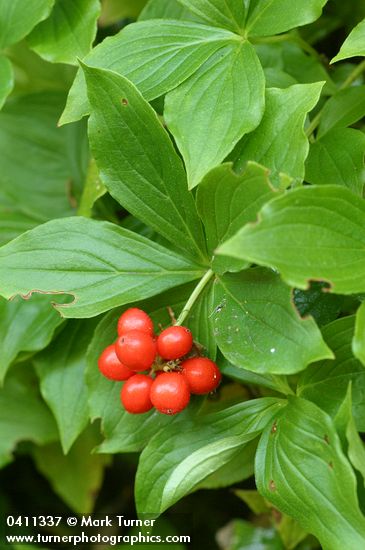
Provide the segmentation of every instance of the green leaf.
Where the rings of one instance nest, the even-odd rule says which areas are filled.
[[[295,549],[308,550],[312,548],[312,546],[308,546],[304,543],[303,545],[298,546],[300,542],[307,538],[308,532],[300,526],[296,520],[284,514],[278,514],[276,509],[272,513],[274,517],[274,524],[277,531],[283,544],[286,549]],[[276,519],[275,516],[275,511],[276,513]]]
[[[86,366],[86,351],[96,325],[96,319],[86,321],[72,320],[53,343],[52,347],[45,350],[33,360],[40,380],[41,393],[54,414],[58,425],[63,452],[67,454],[76,439],[85,428],[88,421],[87,398],[87,392],[84,379],[84,373]]]
[[[185,20],[199,22],[201,22],[200,18],[194,15],[180,4],[178,0],[149,0],[139,16],[139,21],[151,19],[162,19]]]
[[[232,165],[227,163],[215,168],[208,173],[198,187],[196,198],[199,215],[204,223],[209,254],[213,254],[217,246],[234,235],[246,223],[255,221],[258,211],[266,202],[275,197],[276,193],[269,181],[267,169],[255,163],[249,162],[245,171],[237,175],[232,169]]]
[[[278,409],[283,403],[273,398],[263,398],[244,403],[240,403],[216,413],[198,416],[183,421],[183,431],[174,424],[156,434],[142,452],[137,472],[135,489],[137,510],[141,513],[150,514],[156,517],[185,495],[192,492],[203,480],[230,460],[235,453],[244,452],[245,444],[256,437]]]
[[[351,348],[355,322],[355,316],[349,316],[336,320],[323,328],[323,337],[335,355],[335,360],[324,361],[311,366],[303,373],[298,382],[298,395],[312,401],[333,417],[336,415],[345,397],[348,384],[352,381],[353,412],[357,428],[365,432],[365,402],[364,398],[365,376],[365,370],[362,364],[353,356]]]
[[[90,427],[83,432],[72,447],[68,455],[64,455],[59,444],[55,443],[44,447],[35,447],[32,453],[38,470],[47,478],[56,494],[75,512],[81,514],[88,514],[93,510],[94,504],[103,480],[104,468],[108,461],[108,457],[91,453],[100,438],[95,429]]]
[[[10,0],[0,0],[0,49],[4,48],[9,45],[19,41],[27,35],[33,28],[36,24],[46,18],[49,14],[54,4],[54,0]]]
[[[305,180],[316,185],[325,185],[329,184],[340,185],[347,187],[354,193],[362,197],[365,180],[364,153],[365,155],[365,135],[362,131],[350,128],[334,128],[328,132],[322,137],[311,144],[306,164]]]
[[[215,286],[215,335],[218,346],[227,359],[235,365],[257,373],[282,374],[291,374],[303,370],[308,364],[323,358],[332,358],[333,354],[323,341],[321,334],[313,319],[301,319],[293,307],[290,288],[283,283],[278,275],[268,270],[260,268],[253,268],[238,274],[226,274],[218,280]]]
[[[365,115],[365,86],[354,86],[339,91],[325,103],[321,116],[319,128],[317,137],[321,137],[334,128],[345,128],[362,119]]]
[[[284,550],[284,546],[283,546],[279,536],[276,532],[274,528],[266,528],[255,526],[250,522],[242,520],[235,519],[217,532],[217,541],[221,543],[220,547],[226,550]]]
[[[171,139],[161,125],[155,113],[133,85],[125,78],[117,74],[84,66],[92,112],[89,123],[89,134],[92,150],[97,163],[102,181],[115,199],[134,215],[176,245],[200,259],[204,258],[205,241],[200,221],[197,212],[193,197],[187,188],[186,177],[181,161],[174,149]]]
[[[246,503],[249,508],[253,511],[255,515],[263,515],[263,522],[268,516],[283,544],[285,549],[291,550],[298,547],[297,546],[301,541],[307,537],[308,533],[292,518],[283,513],[279,513],[277,509],[273,506],[256,491],[250,490],[234,490],[235,495]]]
[[[272,68],[267,68],[263,67],[265,78],[267,88],[286,88],[293,85],[298,84],[295,78],[280,69]]]
[[[41,445],[57,439],[57,429],[51,413],[39,395],[37,382],[30,364],[16,366],[8,376],[4,385],[0,390],[0,468],[12,460],[12,453],[18,442],[25,440]]]
[[[63,93],[47,91],[47,92],[20,96],[9,101],[0,113],[0,161],[2,168],[0,175],[1,194],[5,194],[10,207],[15,210],[15,224],[19,218],[27,223],[29,218],[38,220],[38,223],[52,218],[72,215],[75,210],[73,205],[75,192],[84,177],[84,166],[85,149],[86,127],[78,123],[67,128],[57,128],[57,123],[65,98]],[[13,219],[8,212],[9,224]]]
[[[256,490],[244,489],[238,489],[234,490],[234,494],[246,504],[252,512],[256,515],[267,514],[270,512],[270,508],[269,504]]]
[[[231,42],[237,42],[239,38],[228,31],[186,21],[161,20],[143,21],[129,25],[116,35],[108,38],[95,48],[85,59],[85,63],[91,66],[112,70],[126,77],[133,82],[148,101],[158,97],[179,85],[190,76],[214,53]],[[63,124],[77,120],[89,113],[86,89],[83,73],[79,71],[70,92],[64,113],[59,123]]]
[[[194,490],[201,487],[201,482],[206,479],[208,471],[210,475],[229,463],[237,457],[244,454],[246,444],[252,440],[259,432],[223,437],[218,440],[211,443],[207,442],[200,448],[193,452],[187,457],[181,459],[178,465],[176,465],[172,474],[164,486],[161,501],[161,509],[164,510]],[[229,480],[229,484],[242,480],[242,472],[238,472],[238,478]]]
[[[14,83],[13,73],[13,69],[11,63],[7,57],[0,55],[0,108],[2,107],[7,97],[12,90]]]
[[[235,152],[236,159],[235,168],[238,171],[243,169],[249,160],[253,160],[265,166],[271,170],[270,178],[276,188],[283,184],[287,186],[294,181],[301,182],[304,178],[304,165],[309,149],[309,144],[303,128],[307,113],[312,110],[318,101],[323,83],[318,83],[293,85],[286,89],[271,88],[266,90],[266,107],[264,115],[259,127],[239,143]]]
[[[217,469],[216,469],[195,486],[194,490],[207,489],[218,489],[223,488],[252,477],[254,472],[254,462],[258,439],[252,439],[245,444],[242,450],[242,445],[238,445],[236,451],[237,452],[231,451],[231,456],[227,453],[226,459],[223,461],[223,465]],[[223,458],[220,456],[217,462],[218,462]]]
[[[165,120],[175,139],[184,159],[188,176],[189,188],[195,187],[209,170],[220,164],[244,134],[249,133],[257,127],[263,115],[265,98],[265,80],[263,71],[256,53],[252,45],[248,41],[236,44],[230,44],[218,51],[187,80],[180,86],[167,95],[165,101]]]
[[[127,413],[121,405],[120,400],[121,385],[107,379],[100,374],[97,365],[98,358],[102,351],[115,340],[117,321],[124,309],[117,308],[111,311],[100,321],[91,340],[87,353],[87,367],[85,376],[88,393],[88,402],[91,420],[100,418],[102,423],[102,431],[105,436],[104,442],[99,446],[98,451],[107,453],[136,452],[142,450],[152,436],[162,427],[170,424],[175,418],[160,414],[155,410],[142,415],[134,415]],[[178,314],[187,301],[192,290],[191,284],[178,289],[174,289],[156,297],[137,304],[151,315],[156,326],[160,323],[164,326],[168,324],[170,319],[166,310],[169,305]]]
[[[308,55],[302,48],[302,43],[299,39],[299,43],[288,41],[280,42],[276,45],[271,44],[267,45],[270,49],[276,46],[271,53],[271,57],[277,55],[282,61],[282,67],[284,71],[296,79],[297,83],[310,83],[324,81],[325,83],[322,90],[322,95],[331,95],[337,92],[338,88],[331,78],[330,74],[326,69],[320,56],[313,55]],[[295,40],[294,35],[292,40]]]
[[[365,483],[365,449],[364,444],[357,430],[352,412],[352,382],[350,382],[347,391],[345,398],[337,412],[334,420],[337,431],[340,437],[343,448],[355,469],[360,472]]]
[[[365,366],[365,302],[363,302],[358,309],[356,313],[355,331],[352,342],[352,351],[355,357]]]
[[[1,358],[0,369],[0,384],[2,384],[8,369],[11,364],[18,356],[20,352],[29,352],[33,353],[46,347],[50,342],[56,329],[63,321],[59,314],[52,308],[50,297],[39,295],[28,301],[17,299],[8,302],[0,298],[0,354]]]
[[[200,18],[204,23],[216,27],[225,28],[241,35],[246,13],[246,8],[243,1],[237,0],[178,0],[178,2]]]
[[[28,94],[47,91],[67,93],[75,77],[75,67],[70,65],[62,64],[53,64],[44,60],[29,48],[25,40],[7,48],[6,52],[13,65],[15,71],[14,94]],[[66,96],[62,102],[61,112],[57,115],[59,117],[64,107]]]
[[[323,7],[327,2],[327,0],[298,0],[294,3],[290,0],[257,0],[248,2],[249,4],[245,27],[245,30],[248,36],[264,36],[278,34],[296,27],[305,25],[314,21],[320,17]]]
[[[15,200],[11,200],[0,190],[0,246],[15,238],[22,233],[34,227],[44,220],[26,212],[22,207],[17,204]]]
[[[75,301],[67,305],[59,304],[55,306],[64,317],[91,317],[117,306],[146,298],[178,285],[199,278],[204,274],[204,270],[177,254],[162,247],[145,238],[107,222],[101,222],[80,217],[48,222],[22,235],[0,249],[0,282],[1,294],[7,299],[16,294],[26,295],[33,292],[72,294]]]
[[[319,539],[323,550],[340,550],[344,548],[361,548],[365,535],[365,520],[360,511],[357,499],[355,475],[341,448],[340,441],[331,418],[314,404],[299,398],[290,397],[288,406],[277,413],[274,422],[266,428],[261,438],[256,456],[256,481],[259,492],[281,511],[296,519],[301,526]]]
[[[27,40],[31,48],[47,61],[64,63],[77,64],[77,57],[82,58],[89,53],[96,35],[97,27],[96,23],[100,12],[100,4],[99,0],[74,0],[71,2],[68,0],[57,0],[49,18],[38,24],[29,36]]]
[[[255,224],[248,224],[233,237],[222,245],[217,252],[226,255],[267,266],[278,270],[283,278],[289,285],[303,289],[307,288],[309,279],[330,282],[332,291],[338,294],[350,294],[365,291],[365,205],[363,200],[356,196],[349,190],[343,187],[326,185],[316,187],[309,186],[292,190],[283,196],[273,199],[262,208],[259,214],[259,221]]]
[[[343,44],[339,52],[331,61],[331,63],[346,59],[353,57],[361,56],[365,56],[365,19],[363,19],[351,32]]]

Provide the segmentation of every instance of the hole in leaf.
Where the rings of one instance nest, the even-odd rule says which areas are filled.
[[[344,301],[344,296],[333,294],[329,291],[331,287],[328,282],[320,281],[311,281],[310,287],[306,290],[294,289],[292,295],[292,300],[297,312],[302,318],[306,318],[312,316],[319,325],[324,325],[336,319],[340,314]]]

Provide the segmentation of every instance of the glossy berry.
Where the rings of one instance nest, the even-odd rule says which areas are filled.
[[[193,344],[193,338],[189,329],[182,326],[171,326],[161,332],[157,339],[157,349],[160,356],[165,359],[172,360],[180,358],[190,352]]]
[[[150,369],[155,359],[157,351],[155,340],[149,335],[144,332],[134,330],[123,335],[118,338],[116,344],[116,352],[119,359],[126,366],[135,371],[142,371]]]
[[[151,389],[150,396],[152,403],[156,408],[159,411],[164,414],[172,415],[182,411],[188,404],[190,399],[190,393],[188,385],[184,377],[180,373],[174,372],[169,373],[163,373],[154,379]]]
[[[123,386],[120,396],[121,397],[121,401],[127,412],[134,414],[139,414],[147,412],[153,407],[150,397],[150,392],[153,381],[151,377],[141,374],[134,374]]]
[[[131,377],[135,373],[133,371],[120,362],[116,354],[115,346],[114,344],[107,347],[102,353],[99,358],[98,362],[98,366],[100,371],[103,375],[109,379],[118,381],[122,381],[126,380]]]
[[[221,374],[219,368],[214,362],[207,358],[201,357],[197,357],[186,360],[182,364],[182,374],[187,382],[192,394],[206,394],[216,389],[221,381]]]
[[[154,331],[153,323],[152,320],[147,313],[140,309],[136,308],[130,308],[123,313],[120,317],[118,321],[118,327],[117,325],[118,335],[121,336],[124,334],[133,330],[137,330],[148,334],[152,336]]]

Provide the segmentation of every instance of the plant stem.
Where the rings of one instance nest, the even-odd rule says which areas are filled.
[[[365,60],[358,65],[357,65],[347,78],[339,88],[341,90],[348,88],[365,69]],[[308,138],[312,136],[313,132],[315,131],[318,126],[322,116],[325,104],[313,119],[310,124],[306,130],[306,134]]]
[[[84,217],[91,218],[92,212],[92,208],[96,200],[102,196],[106,193],[106,189],[100,179],[99,175],[99,171],[96,164],[95,160],[91,157],[89,164],[86,176],[83,192],[81,197],[80,204],[78,209],[77,214]]]
[[[285,41],[296,43],[301,49],[316,58],[320,58],[320,56],[316,50],[301,37],[299,35],[292,33],[286,33],[278,35],[256,38],[250,40],[255,44],[268,44],[279,43]]]
[[[250,39],[253,44],[266,44],[279,43],[284,41],[288,41],[292,40],[292,35],[288,34],[290,33],[285,33],[285,34],[270,36],[255,38]]]
[[[182,325],[185,320],[188,316],[193,306],[203,290],[211,278],[213,277],[214,273],[210,268],[201,279],[195,288],[180,314],[176,322],[176,325]]]
[[[363,71],[365,71],[365,60],[355,67],[355,68],[350,74],[340,87],[340,89],[344,89],[350,86]]]
[[[318,126],[323,112],[323,107],[312,120],[306,130],[306,134],[308,138],[311,137],[311,136]]]
[[[284,375],[272,375],[272,378],[277,388],[278,389],[276,390],[285,395],[295,395],[294,391],[292,389],[289,385],[287,381],[287,377]]]

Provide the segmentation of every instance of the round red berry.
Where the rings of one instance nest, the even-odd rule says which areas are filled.
[[[188,385],[183,376],[179,373],[175,372],[163,373],[156,377],[152,385],[150,395],[151,400],[156,409],[165,414],[172,415],[182,411],[188,404],[190,399],[190,393]]]
[[[188,328],[181,326],[171,326],[161,332],[157,339],[157,349],[160,356],[165,359],[172,360],[180,358],[190,352],[193,344],[193,338],[191,332]]]
[[[201,357],[197,357],[186,360],[182,364],[182,374],[187,382],[192,394],[206,394],[216,389],[221,381],[221,374],[217,364],[207,358]]]
[[[119,318],[117,328],[119,337],[124,334],[133,330],[137,330],[148,334],[152,336],[154,331],[153,323],[152,320],[147,313],[140,309],[136,308],[130,308],[123,313]]]
[[[123,335],[118,338],[115,345],[116,353],[120,361],[130,369],[136,371],[142,371],[150,369],[155,359],[157,351],[155,340],[149,335],[144,332],[134,330]]]
[[[141,374],[135,374],[123,385],[120,396],[123,407],[130,413],[135,414],[139,414],[147,412],[153,407],[150,397],[150,392],[153,381],[151,377]]]
[[[102,353],[99,358],[98,362],[98,366],[100,371],[103,375],[109,379],[118,381],[122,381],[126,380],[131,377],[135,373],[129,368],[121,363],[116,354],[115,346],[114,344],[107,347]]]

